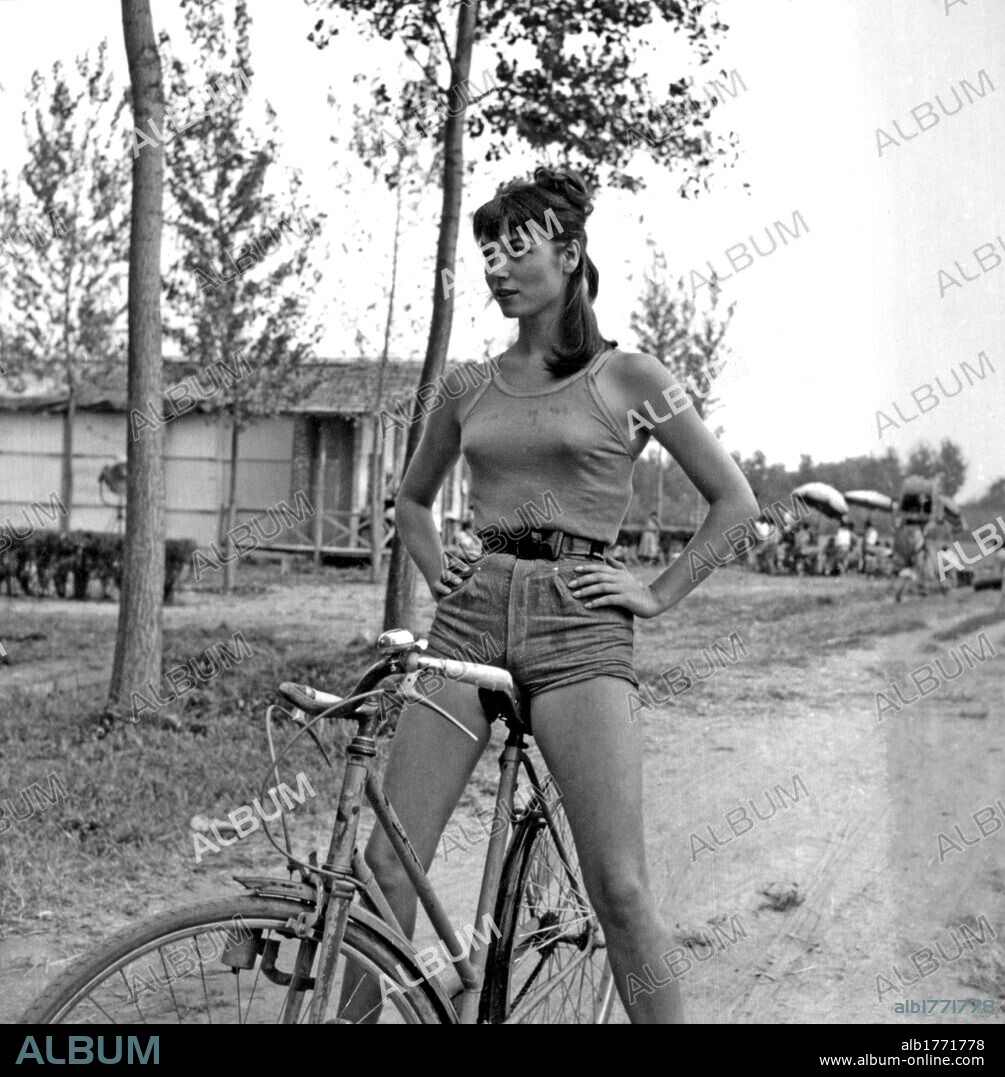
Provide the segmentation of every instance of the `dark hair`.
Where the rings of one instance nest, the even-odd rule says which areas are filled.
[[[474,215],[473,228],[476,241],[483,236],[494,242],[516,230],[523,236],[522,228],[534,222],[543,234],[551,236],[552,224],[546,217],[550,210],[552,220],[557,219],[563,241],[579,240],[581,257],[567,284],[565,301],[551,345],[556,358],[545,360],[546,368],[556,377],[566,377],[585,367],[603,346],[614,347],[618,343],[602,337],[592,305],[599,290],[599,271],[587,253],[586,218],[592,213],[593,205],[584,181],[574,171],[537,167],[531,180],[515,180],[501,187],[493,199],[479,207]]]

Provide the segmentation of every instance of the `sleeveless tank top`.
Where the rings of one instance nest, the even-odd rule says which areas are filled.
[[[460,417],[461,451],[471,471],[470,502],[476,530],[493,528],[516,539],[533,529],[556,530],[613,544],[630,506],[635,455],[626,435],[599,391],[596,378],[602,366],[616,354],[616,349],[604,348],[586,367],[548,387],[522,391],[508,385],[497,371],[476,390]]]

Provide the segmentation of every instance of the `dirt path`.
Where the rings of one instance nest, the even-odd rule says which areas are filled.
[[[716,1022],[989,1023],[1003,1020],[989,1015],[901,1016],[893,1006],[904,999],[979,998],[1005,1002],[1004,826],[975,843],[973,813],[1000,800],[996,818],[1005,818],[1003,698],[1005,631],[996,593],[953,592],[949,597],[894,606],[886,594],[841,581],[781,580],[727,573],[708,584],[707,609],[696,604],[689,612],[695,623],[736,626],[749,653],[686,694],[643,716],[640,729],[646,741],[647,838],[654,891],[681,948],[669,958],[683,982],[690,1019]],[[95,898],[96,914],[61,938],[42,921],[37,932],[0,940],[0,1021],[9,1020],[65,961],[126,920],[236,888],[229,877],[236,873],[277,873],[275,860],[257,834],[209,863],[188,869],[172,891],[151,901],[127,888],[121,908]],[[169,611],[169,624],[242,624],[256,615],[304,637],[338,621],[338,638],[372,633],[374,615],[367,586],[350,584],[338,595],[305,588]],[[485,844],[436,858],[432,878],[456,926],[472,923]],[[963,641],[977,654],[981,630],[997,651],[911,704],[877,718],[877,692],[917,697],[910,672],[938,658],[950,674]],[[684,618],[670,628],[649,622],[639,631],[640,651],[663,670],[696,652]],[[482,834],[474,812],[490,803],[502,736],[498,730],[449,829]],[[997,933],[956,952],[962,923],[981,936],[980,918]],[[781,886],[794,891],[798,905],[776,912],[762,890],[781,894]],[[685,939],[711,935],[717,945],[688,947]],[[938,832],[952,836],[959,850],[944,845],[940,865]],[[433,942],[428,925],[421,918],[416,941]],[[766,601],[774,595],[790,607],[778,614]],[[326,823],[309,836],[323,847]],[[957,824],[972,844],[965,847],[952,829]]]
[[[686,976],[689,1011],[698,1020],[777,1022],[892,1022],[917,1019],[894,1013],[894,1004],[905,999],[1005,998],[1002,941],[978,947],[920,980],[908,954],[939,939],[950,958],[958,951],[948,930],[984,914],[1002,935],[1002,842],[996,833],[939,866],[936,835],[958,821],[972,834],[971,813],[1002,795],[1002,689],[1005,673],[1000,659],[990,659],[879,724],[875,696],[896,679],[906,699],[916,695],[908,672],[939,654],[948,673],[956,671],[947,651],[965,639],[978,651],[974,628],[936,643],[932,636],[954,622],[966,624],[983,604],[973,596],[954,595],[942,605],[914,606],[931,623],[923,629],[877,639],[866,649],[817,656],[806,671],[796,668],[770,699],[746,689],[740,665],[716,675],[735,682],[735,707],[699,721],[650,720],[647,734],[652,752],[647,772],[651,851],[655,878],[663,882],[665,916],[688,927],[709,919],[704,910],[738,916],[749,934]],[[803,903],[785,912],[772,911],[760,891],[773,883],[796,884]],[[749,799],[768,817],[767,790],[781,807],[767,820],[754,819]],[[731,832],[724,814],[742,804],[754,827],[731,815],[738,834]],[[1002,1020],[983,1014],[971,1018],[927,1016],[924,1023]],[[987,632],[999,654],[1005,650],[1005,633],[1000,622]],[[724,846],[717,847],[706,829],[709,825]],[[707,845],[688,846],[695,832]],[[935,968],[921,956],[923,971]]]

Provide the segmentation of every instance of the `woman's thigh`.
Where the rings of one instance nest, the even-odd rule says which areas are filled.
[[[628,884],[647,885],[643,825],[643,746],[642,723],[630,720],[629,695],[635,688],[626,680],[614,677],[599,677],[534,695],[531,708],[534,737],[548,767],[558,785],[563,806],[573,832],[585,880],[593,898],[593,885],[607,887],[620,878]]]
[[[444,719],[421,705],[409,704],[404,707],[399,718],[383,780],[384,791],[405,829],[421,863],[427,868],[432,861],[440,837],[489,739],[490,727],[478,700],[477,689],[468,685],[449,682],[430,699],[446,711],[478,737],[472,741]],[[387,852],[389,845],[381,830],[374,832],[374,844],[368,853]]]

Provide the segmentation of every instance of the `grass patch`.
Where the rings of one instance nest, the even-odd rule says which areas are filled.
[[[77,901],[81,886],[103,892],[113,879],[150,885],[196,868],[188,821],[195,813],[218,817],[254,801],[269,764],[264,725],[265,707],[277,701],[275,687],[282,680],[295,680],[345,692],[374,657],[372,643],[354,639],[335,658],[328,643],[309,650],[277,640],[270,631],[247,629],[244,634],[253,655],[166,707],[156,718],[145,715],[137,725],[116,725],[108,732],[98,720],[104,699],[94,691],[0,703],[0,801],[10,801],[4,815],[33,813],[0,834],[0,921],[35,915],[40,908],[64,912]],[[319,754],[305,737],[282,765],[281,778],[296,789],[295,775],[304,771],[318,795],[296,808],[293,831],[332,808],[340,776],[328,772]],[[189,660],[232,634],[225,622],[215,629],[166,631],[163,669]],[[67,792],[53,804],[21,795],[34,782],[51,793],[50,773]],[[168,712],[175,717],[171,725],[162,719]],[[279,747],[286,739],[281,727]]]

